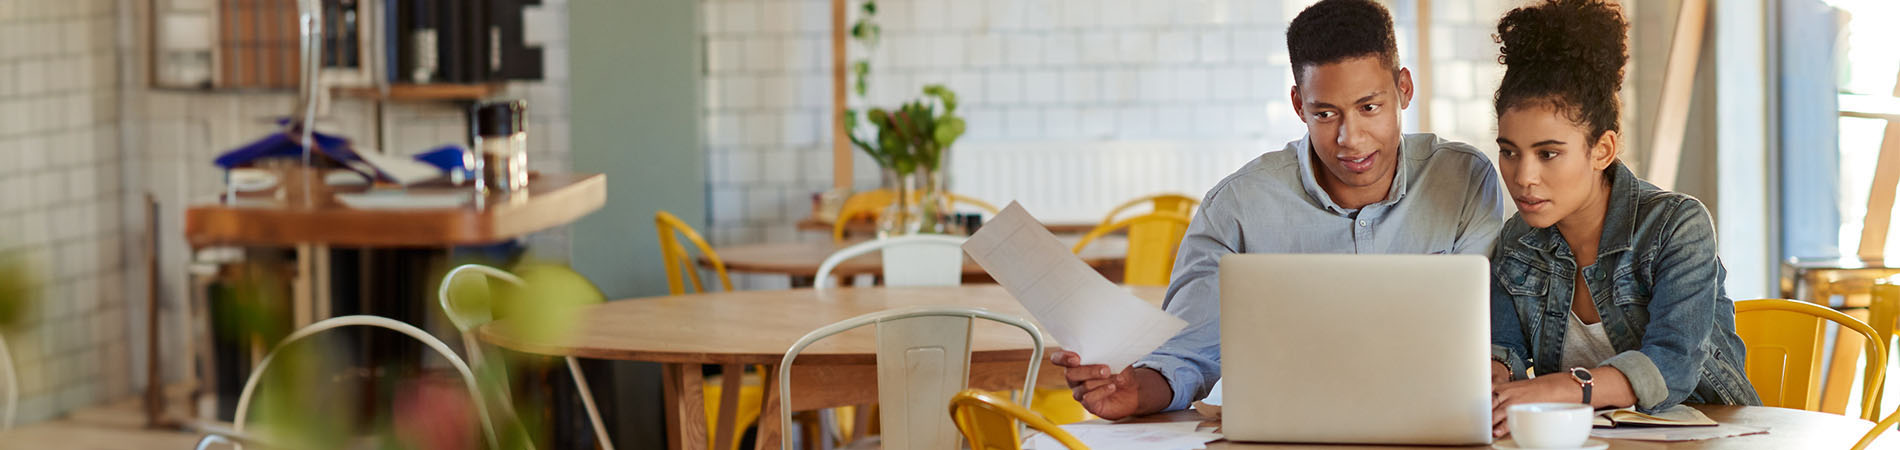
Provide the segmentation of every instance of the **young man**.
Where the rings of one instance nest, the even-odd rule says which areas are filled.
[[[1308,136],[1250,162],[1209,191],[1181,244],[1164,308],[1191,324],[1148,357],[1111,375],[1109,366],[1080,364],[1076,354],[1062,350],[1050,358],[1064,368],[1075,397],[1093,414],[1110,419],[1184,408],[1206,395],[1220,375],[1218,260],[1228,253],[1449,253],[1489,255],[1500,228],[1502,202],[1497,175],[1488,159],[1469,144],[1445,141],[1428,134],[1400,135],[1400,113],[1412,101],[1413,85],[1409,70],[1399,67],[1391,15],[1372,0],[1323,0],[1302,11],[1288,26],[1286,38],[1296,85],[1290,92],[1295,111],[1307,126]],[[1312,343],[1261,343],[1265,345],[1316,345]]]

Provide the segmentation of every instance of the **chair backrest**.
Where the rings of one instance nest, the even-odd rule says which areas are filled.
[[[863,242],[838,250],[824,260],[816,272],[814,286],[820,289],[829,288],[831,275],[839,263],[875,251],[881,251],[884,285],[894,287],[917,286],[955,286],[961,284],[964,257],[961,246],[967,238],[947,235],[909,235]]]
[[[866,325],[876,325],[878,387],[883,447],[891,449],[957,449],[957,433],[943,405],[967,385],[971,329],[974,319],[985,319],[1017,327],[1030,336],[1033,344],[1022,391],[1032,392],[1042,360],[1043,341],[1040,329],[1027,320],[978,308],[956,307],[910,307],[876,312],[844,320],[815,330],[798,339],[787,351],[779,366],[778,392],[782,411],[791,411],[791,366],[806,347],[824,338]],[[789,412],[780,415],[781,430],[792,430]],[[791,450],[790,439],[781,442],[782,449]],[[1024,403],[1032,401],[1025,395]]]
[[[1810,303],[1783,299],[1735,301],[1737,332],[1746,346],[1747,376],[1766,405],[1814,411],[1819,411],[1819,384],[1822,363],[1821,354],[1827,322],[1837,323],[1843,331],[1851,330],[1866,338],[1870,344],[1866,349],[1869,363],[1865,381],[1862,418],[1872,420],[1878,417],[1878,410],[1873,407],[1873,400],[1879,398],[1884,379],[1887,353],[1885,344],[1878,340],[1873,329],[1864,322],[1831,309]]]
[[[950,401],[949,412],[954,422],[973,450],[1020,450],[1022,439],[1019,431],[1018,422],[1045,433],[1071,450],[1088,450],[1087,446],[1058,425],[1039,414],[1015,403],[1002,396],[982,390],[970,389],[956,394]]]
[[[1193,210],[1199,203],[1199,199],[1178,193],[1163,193],[1145,196],[1131,200],[1115,207],[1103,218],[1099,225],[1104,226],[1115,223],[1118,216],[1130,209],[1145,204],[1152,205],[1151,212],[1174,212],[1191,216]]]
[[[5,397],[0,400],[0,416],[0,431],[6,431],[12,427],[18,402],[19,389],[18,374],[15,367],[8,347],[3,335],[5,331],[0,331],[0,376],[4,376],[6,381],[4,385]]]
[[[867,216],[873,219],[880,217],[883,212],[895,199],[895,194],[887,189],[877,189],[855,193],[846,200],[833,223],[833,242],[841,242],[845,240],[845,231],[849,222],[861,216]],[[953,203],[971,205],[993,216],[1001,210],[988,202],[954,193],[946,193],[946,197]]]
[[[1110,224],[1099,226],[1089,232],[1074,246],[1073,251],[1079,254],[1091,243],[1102,236],[1124,228],[1128,229],[1128,248],[1124,263],[1124,285],[1165,286],[1169,284],[1177,249],[1190,223],[1190,218],[1186,214],[1166,211],[1149,213]]]
[[[1868,312],[1869,316],[1868,325],[1875,331],[1875,339],[1893,349],[1893,340],[1897,321],[1900,321],[1900,279],[1890,278],[1878,279],[1873,287]],[[1883,399],[1875,396],[1873,406],[1873,410],[1882,410]]]
[[[724,263],[706,241],[688,225],[672,214],[666,211],[656,211],[655,216],[656,231],[665,262],[669,288],[672,295],[686,294],[685,280],[690,279],[694,294],[708,291],[702,284],[697,266],[680,240],[682,238],[694,245],[711,263],[724,291],[733,291],[732,285]]]
[[[332,329],[354,326],[382,328],[398,332],[417,340],[446,359],[461,376],[471,396],[490,450],[499,449],[499,441],[483,396],[480,392],[475,376],[467,364],[444,343],[424,331],[406,323],[378,316],[362,315],[350,315],[323,320],[293,332],[277,345],[259,361],[245,383],[239,397],[234,418],[234,430],[241,435],[244,431],[251,400],[262,377],[280,350],[301,339]]]

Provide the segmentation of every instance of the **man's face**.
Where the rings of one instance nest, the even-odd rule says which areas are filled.
[[[1327,173],[1319,177],[1324,188],[1381,189],[1389,187],[1397,166],[1398,150],[1401,139],[1400,123],[1401,111],[1409,105],[1413,88],[1408,70],[1401,69],[1397,77],[1378,57],[1365,56],[1327,64],[1309,66],[1296,74],[1298,83],[1292,90],[1292,100],[1298,113],[1307,127],[1315,156]]]

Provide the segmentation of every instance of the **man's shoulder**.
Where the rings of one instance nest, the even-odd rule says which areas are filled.
[[[1420,166],[1422,170],[1431,171],[1439,170],[1462,171],[1462,174],[1469,174],[1479,169],[1492,170],[1493,164],[1489,157],[1473,145],[1463,142],[1444,139],[1430,133],[1407,134],[1403,137],[1405,148],[1424,150],[1408,157],[1424,163]]]
[[[1218,182],[1209,190],[1204,200],[1210,202],[1222,192],[1240,186],[1261,187],[1266,188],[1287,187],[1298,188],[1299,180],[1297,149],[1296,142],[1286,144],[1284,148],[1264,153],[1247,162],[1241,167]]]

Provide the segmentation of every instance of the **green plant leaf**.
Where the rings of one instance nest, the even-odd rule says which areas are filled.
[[[877,12],[877,5],[875,1],[865,1],[862,6],[862,11],[867,15],[872,15],[874,16]]]
[[[966,123],[961,117],[947,115],[940,119],[933,135],[935,142],[939,148],[948,149],[966,130]]]

